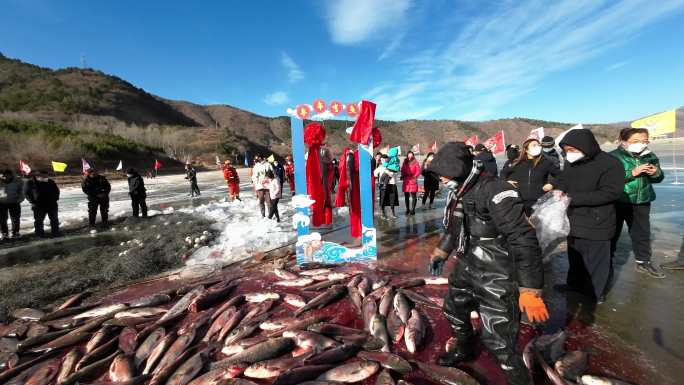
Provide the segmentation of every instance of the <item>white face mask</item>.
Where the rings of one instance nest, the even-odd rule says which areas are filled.
[[[553,149],[552,147],[548,148],[545,147],[544,149],[543,147],[543,151],[548,153],[554,150]]]
[[[626,147],[627,151],[631,152],[632,153],[639,154],[643,152],[647,147],[647,144],[641,143],[631,143],[633,144],[628,144]]]
[[[583,158],[584,158],[585,155],[583,153],[579,152],[570,152],[566,153],[566,160],[571,163],[573,163]]]
[[[527,152],[530,156],[535,157],[540,155],[542,150],[541,147],[537,146],[533,146],[535,147],[528,147]]]

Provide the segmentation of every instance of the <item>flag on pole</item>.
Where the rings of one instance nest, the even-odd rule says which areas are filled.
[[[475,135],[466,139],[465,144],[473,147],[479,143],[479,139],[477,135]]]
[[[155,170],[159,170],[162,166],[162,164],[159,160],[155,159],[154,168]]]
[[[119,171],[123,170],[123,166],[122,161],[121,159],[116,168],[117,171]]]
[[[420,154],[420,144],[415,144],[417,145],[413,145],[411,151],[416,154]]]
[[[543,127],[538,127],[540,128],[532,129],[526,140],[534,139],[540,142],[544,137],[545,136],[544,129]]]
[[[84,174],[89,170],[92,168],[90,164],[83,158],[82,159],[82,173]]]
[[[676,132],[676,110],[670,110],[643,118],[630,123],[632,128],[644,128],[648,129],[651,136],[661,136],[667,134]]]
[[[19,165],[19,170],[23,175],[27,175],[31,174],[32,170],[30,166],[27,163],[22,160],[20,160]]]
[[[436,153],[438,149],[438,148],[436,140],[430,148],[430,152]]]
[[[497,132],[494,136],[486,140],[483,144],[487,148],[494,154],[505,152],[505,136],[503,130]]]
[[[65,163],[52,161],[51,163],[52,165],[53,170],[56,172],[65,172],[66,168],[67,168],[67,164]]]

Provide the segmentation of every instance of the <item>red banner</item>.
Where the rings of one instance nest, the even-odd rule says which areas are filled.
[[[505,152],[505,138],[503,130],[498,132],[492,137],[483,143],[485,147],[489,149],[493,154],[496,154]]]
[[[479,139],[477,135],[473,135],[475,136],[470,137],[465,140],[465,144],[473,147],[479,143]]]
[[[322,99],[318,99],[313,102],[313,108],[315,112],[319,114],[324,112],[326,109],[326,103]]]
[[[343,110],[343,104],[337,101],[334,101],[330,103],[329,109],[332,114],[336,116],[340,114]]]
[[[154,169],[157,170],[158,170],[162,167],[162,163],[158,160],[155,159]]]
[[[20,160],[19,165],[19,170],[23,175],[27,175],[31,174],[32,169],[31,168],[27,163],[22,160]]]

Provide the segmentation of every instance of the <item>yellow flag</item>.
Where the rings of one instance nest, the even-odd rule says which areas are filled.
[[[670,133],[674,133],[676,130],[676,110],[670,110],[643,118],[630,123],[632,128],[644,128],[648,129],[651,136],[659,136]]]
[[[275,162],[275,158],[273,154],[271,154],[267,159],[269,163],[273,163]]]
[[[52,161],[52,167],[55,172],[64,172],[66,169],[68,164],[59,162]]]

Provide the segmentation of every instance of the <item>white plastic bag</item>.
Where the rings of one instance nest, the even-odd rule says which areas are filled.
[[[570,225],[567,213],[567,209],[570,203],[570,198],[563,194],[562,196],[551,191],[540,197],[533,207],[534,212],[530,218],[531,223],[535,228],[539,244],[542,250],[542,256],[545,258],[554,251],[557,246],[564,241],[570,232]]]

